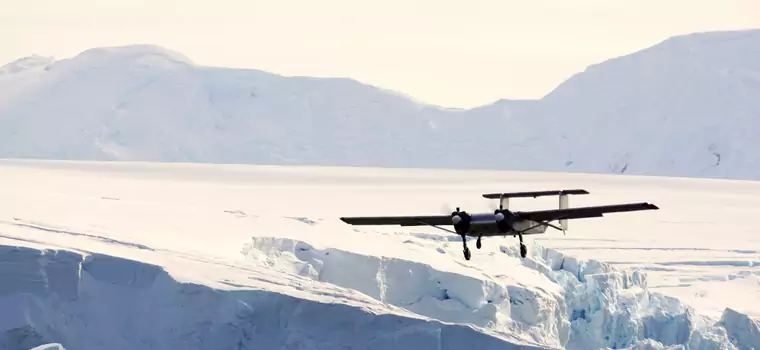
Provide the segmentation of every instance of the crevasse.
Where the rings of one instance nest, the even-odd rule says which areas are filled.
[[[500,285],[498,280],[474,277],[436,269],[426,264],[398,259],[370,256],[334,249],[318,249],[305,242],[283,238],[255,237],[244,252],[252,259],[277,269],[287,270],[313,279],[356,290],[376,299],[421,315],[446,322],[471,324],[505,334],[520,334],[525,339],[566,349],[635,349],[644,348],[661,349],[680,348],[698,350],[725,349],[750,349],[751,344],[760,344],[758,323],[747,316],[727,309],[720,321],[698,315],[694,309],[674,298],[647,290],[647,274],[638,270],[618,270],[602,262],[569,257],[555,250],[534,245],[531,258],[523,260],[523,264],[539,272],[561,287],[563,291],[560,296],[538,289],[514,285]],[[502,246],[501,252],[517,258],[519,254],[514,247]]]

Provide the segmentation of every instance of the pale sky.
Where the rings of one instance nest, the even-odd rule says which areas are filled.
[[[570,76],[593,64],[651,46],[670,36],[704,31],[760,28],[760,0],[602,0],[548,1],[526,0],[387,0],[368,1],[348,0],[216,0],[212,1],[180,0],[0,0],[0,65],[31,54],[68,58],[92,47],[134,44],[154,44],[182,53],[198,64],[260,69],[284,75],[332,76],[351,77],[363,82],[407,94],[421,101],[448,107],[469,107],[489,103],[502,98],[540,98]]]

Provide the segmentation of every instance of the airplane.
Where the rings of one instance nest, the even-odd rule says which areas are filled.
[[[590,193],[583,189],[557,190],[502,193],[488,193],[481,195],[486,199],[500,199],[499,208],[492,213],[476,213],[470,214],[465,211],[460,211],[459,207],[449,215],[395,216],[349,217],[341,217],[340,220],[351,225],[388,225],[411,226],[429,226],[462,236],[464,259],[470,260],[471,254],[467,244],[466,237],[477,237],[476,248],[481,249],[481,238],[510,235],[519,237],[521,258],[525,258],[527,254],[527,249],[523,241],[523,235],[544,234],[549,226],[566,233],[569,219],[575,219],[601,217],[606,213],[638,211],[643,210],[659,210],[656,205],[644,202],[569,208],[568,195],[582,195]],[[509,211],[509,198],[555,196],[559,196],[559,209],[532,211]],[[440,226],[449,225],[454,226],[454,232]],[[559,227],[550,222],[559,221]]]

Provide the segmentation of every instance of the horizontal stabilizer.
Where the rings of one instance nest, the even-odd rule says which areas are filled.
[[[576,195],[589,194],[589,192],[583,189],[568,189],[564,190],[535,191],[523,192],[495,193],[489,193],[481,195],[485,198],[490,199],[510,198],[525,197],[553,196],[554,195]]]

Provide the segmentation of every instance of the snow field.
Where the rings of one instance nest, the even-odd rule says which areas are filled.
[[[581,187],[589,188],[591,196],[571,198],[571,206],[622,200],[669,203],[667,219],[679,219],[676,191],[691,193],[694,183],[679,179],[567,176],[547,174],[282,167],[258,167],[5,161],[0,166],[3,199],[0,205],[0,272],[10,284],[0,287],[0,301],[11,311],[0,318],[5,343],[24,349],[53,342],[74,349],[182,346],[212,347],[239,344],[296,345],[309,349],[341,342],[365,345],[436,348],[527,344],[524,348],[677,348],[679,343],[691,349],[744,349],[757,343],[758,325],[744,310],[724,309],[720,317],[657,291],[658,275],[642,269],[616,269],[618,265],[594,259],[601,250],[574,256],[550,246],[584,238],[578,248],[598,243],[618,244],[648,239],[652,245],[671,244],[672,249],[694,242],[652,240],[662,215],[611,215],[601,220],[571,222],[567,238],[557,233],[529,239],[529,259],[518,259],[516,238],[485,238],[482,250],[473,249],[473,261],[463,260],[459,238],[443,232],[421,228],[356,228],[341,223],[336,217],[359,214],[437,212],[443,204],[473,210],[491,205],[479,197],[480,191]],[[713,185],[729,196],[734,188],[751,194],[751,184],[704,182],[698,197],[720,198],[707,193]],[[555,206],[552,201],[518,203],[521,208]],[[752,240],[744,240],[741,249],[752,249]],[[657,201],[647,198],[653,191],[662,195]],[[660,258],[679,258],[661,250]],[[623,250],[626,259],[639,250]],[[690,254],[708,254],[712,251],[690,250]],[[606,238],[594,235],[604,226]],[[744,302],[752,312],[752,298]],[[703,210],[692,202],[693,211]]]

